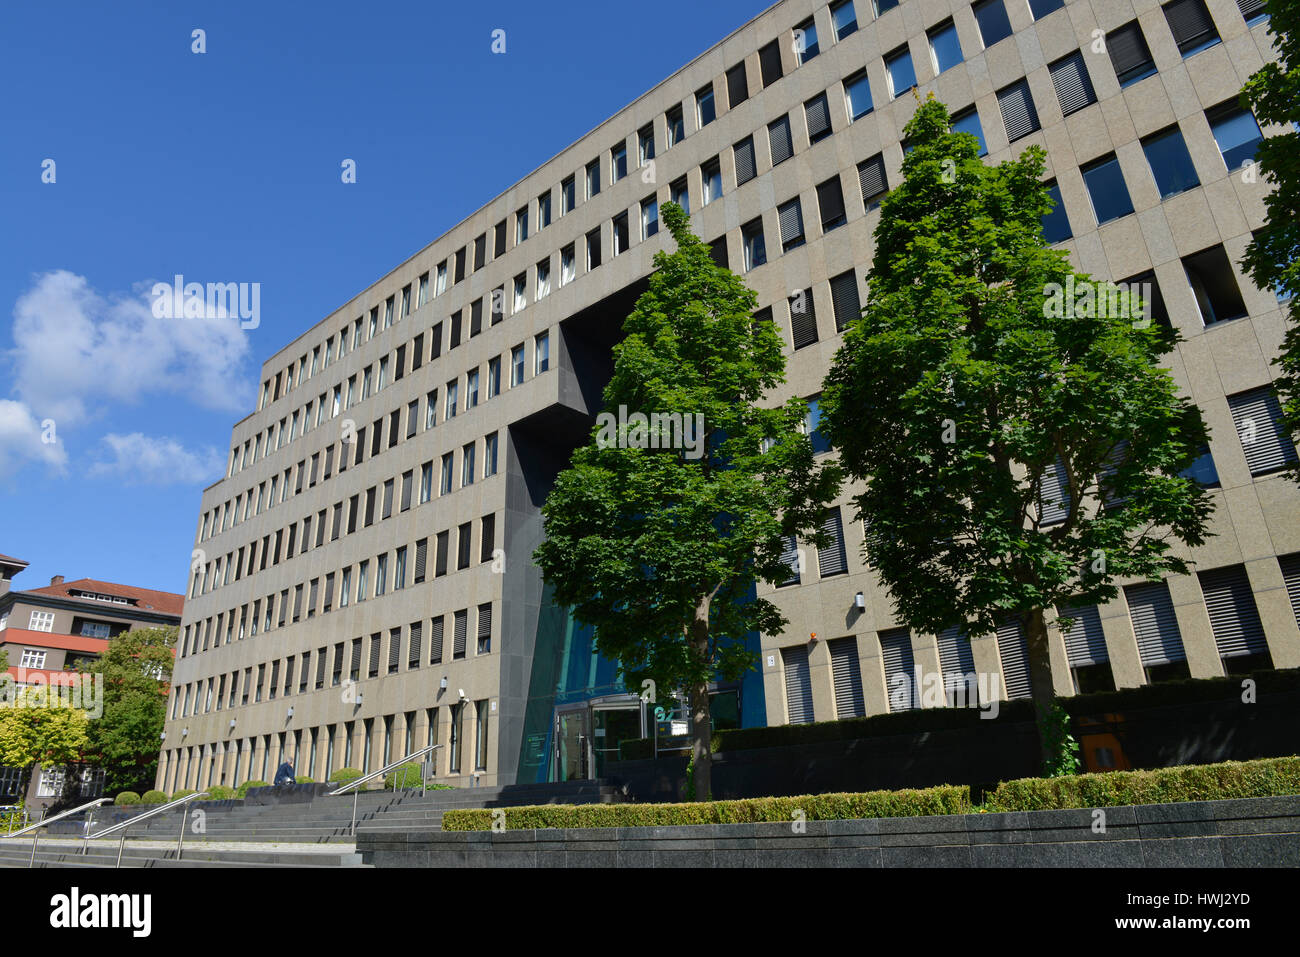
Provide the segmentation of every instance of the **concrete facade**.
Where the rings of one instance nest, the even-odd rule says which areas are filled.
[[[900,181],[901,132],[917,103],[909,91],[891,99],[884,58],[907,46],[922,96],[932,91],[956,113],[975,106],[992,164],[1035,144],[1046,147],[1073,234],[1060,244],[1080,268],[1117,281],[1153,269],[1171,321],[1186,339],[1168,358],[1178,385],[1204,410],[1217,477],[1215,537],[1191,555],[1200,570],[1243,565],[1274,667],[1300,666],[1300,579],[1278,557],[1300,552],[1300,489],[1277,475],[1252,475],[1226,397],[1269,384],[1284,325],[1278,301],[1230,266],[1248,315],[1205,326],[1181,258],[1221,244],[1234,265],[1262,218],[1266,184],[1227,167],[1205,112],[1230,99],[1271,53],[1264,22],[1248,27],[1235,3],[1209,0],[1220,43],[1183,58],[1158,3],[1073,0],[1035,20],[1026,0],[1005,0],[1012,35],[985,48],[973,7],[958,0],[906,0],[876,18],[868,0],[854,0],[857,28],[841,37],[823,0],[786,0],[763,13],[530,174],[271,357],[263,366],[260,407],[234,426],[228,475],[203,494],[158,784],[167,790],[266,777],[285,755],[318,780],[345,764],[372,769],[414,747],[437,742],[436,777],[450,783],[510,784],[522,774],[539,636],[556,626],[530,555],[542,532],[537,508],[572,446],[585,436],[623,319],[669,237],[643,231],[643,202],[667,202],[684,179],[695,233],[725,243],[727,262],[750,283],[788,341],[787,384],[770,398],[813,397],[839,344],[830,281],[851,270],[861,299],[879,211],[865,202],[857,168],[880,154],[891,186]],[[782,650],[806,646],[814,720],[890,709],[879,634],[897,626],[887,595],[861,559],[862,526],[851,517],[848,487],[840,500],[847,568],[822,580],[812,548],[799,585],[767,590],[791,621],[784,635],[762,635],[760,671],[768,723],[788,720]],[[1196,576],[1168,581],[1189,675],[1222,675],[1224,667]],[[1177,123],[1200,184],[1162,201],[1140,140]],[[1099,611],[1113,686],[1148,681],[1124,596]],[[1135,211],[1098,227],[1080,167],[1114,151]],[[1095,37],[1138,20],[1156,72],[1124,88]],[[1064,116],[1049,66],[1080,50],[1097,102]],[[1027,79],[1041,128],[1009,144],[997,92]],[[860,704],[836,698],[829,640],[848,637],[856,645]],[[963,60],[938,76],[926,33],[952,18]],[[811,289],[817,341],[792,339],[788,296]],[[999,677],[1008,653],[995,636],[973,637],[974,670]],[[874,109],[852,121],[844,81],[865,69]],[[777,209],[798,197],[805,242],[784,244]],[[1054,629],[1052,654],[1057,692],[1075,690],[1065,641]],[[936,636],[912,635],[916,671],[942,669]],[[768,124],[787,116],[794,155],[774,166]],[[758,219],[766,242],[766,263],[749,269],[742,228]],[[818,187],[838,177],[845,222],[824,221]],[[832,132],[811,143],[808,104],[824,93]],[[739,183],[735,147],[752,136],[755,176]],[[813,19],[818,55],[799,57],[794,32]],[[729,72],[743,63],[748,95],[732,104]],[[640,162],[641,131],[649,129],[656,145],[653,164]],[[465,656],[453,654],[456,615],[465,613]],[[431,662],[429,638],[444,619],[442,658]],[[671,143],[670,112],[681,109],[683,137]],[[426,541],[426,579],[416,583],[417,548]],[[374,595],[379,556],[386,562],[386,594]],[[483,607],[492,615],[486,645],[476,641]],[[447,535],[445,575],[436,572],[439,534]],[[703,203],[716,160],[721,194]],[[697,95],[712,86],[715,117],[710,120]],[[420,657],[410,660],[412,623],[420,623]],[[459,537],[468,526],[468,562],[458,568]],[[361,562],[368,562],[365,600],[357,597]],[[588,190],[589,164],[597,161],[599,193]],[[353,643],[360,640],[361,663],[351,686]],[[499,362],[500,394],[490,390],[491,362]],[[425,466],[432,472],[429,501],[420,492]],[[441,483],[446,455],[451,455],[449,491]],[[406,548],[404,586],[393,578]],[[494,435],[497,467],[485,468]],[[452,382],[456,415],[447,415]]]

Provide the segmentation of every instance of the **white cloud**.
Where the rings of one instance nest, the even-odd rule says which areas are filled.
[[[0,398],[0,479],[8,479],[18,472],[26,463],[33,461],[43,462],[60,473],[66,468],[67,455],[56,430],[44,428],[24,403]]]
[[[97,417],[106,402],[135,402],[153,393],[180,396],[204,407],[228,412],[249,409],[255,398],[255,382],[240,373],[250,348],[246,334],[235,319],[156,319],[148,297],[152,283],[140,283],[130,294],[99,295],[82,276],[61,269],[38,276],[33,287],[18,299],[14,312],[13,388],[35,416],[53,418],[62,429]]]
[[[200,483],[205,485],[220,478],[224,464],[224,457],[217,449],[210,447],[193,450],[186,449],[179,441],[168,437],[152,437],[137,432],[123,435],[111,433],[103,437],[103,443],[107,446],[110,458],[92,463],[89,474],[94,477],[112,477],[132,485],[156,485]]]

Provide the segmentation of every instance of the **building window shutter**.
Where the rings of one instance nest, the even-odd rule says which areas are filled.
[[[833,307],[837,331],[843,331],[850,323],[859,318],[861,311],[860,299],[857,287],[857,277],[853,269],[831,279],[830,284]]]
[[[390,674],[398,671],[400,667],[401,651],[401,633],[400,628],[395,628],[390,631],[388,666],[388,670]]]
[[[726,77],[729,107],[734,108],[748,98],[747,76],[745,63],[741,62],[726,71]]]
[[[1087,606],[1070,606],[1060,609],[1060,616],[1071,619],[1072,625],[1068,631],[1062,629],[1069,665],[1073,668],[1105,663],[1109,661],[1108,651],[1098,610],[1094,604]]]
[[[370,648],[369,667],[368,672],[370,676],[377,676],[379,672],[381,647],[380,649],[381,636],[378,633],[371,636]]]
[[[418,668],[421,662],[422,640],[422,621],[410,623],[408,657],[408,668]]]
[[[1039,129],[1039,122],[1027,81],[1023,80],[999,92],[997,95],[1009,142],[1013,142]]]
[[[937,635],[938,648],[945,695],[948,706],[954,706],[957,702],[957,689],[962,689],[962,697],[966,704],[978,703],[978,688],[972,688],[967,676],[975,675],[972,647],[966,635],[960,632],[956,625]]]
[[[1218,37],[1208,10],[1203,0],[1174,0],[1164,6],[1164,12],[1172,33],[1181,53],[1186,54],[1207,41]]]
[[[793,148],[788,116],[783,116],[769,124],[769,140],[772,164],[774,167],[792,156]]]
[[[1246,571],[1242,564],[1204,572],[1198,575],[1216,643],[1221,658],[1264,653],[1268,650],[1263,628],[1253,596]]]
[[[737,181],[737,185],[741,185],[756,176],[756,169],[753,138],[748,137],[733,147]]]
[[[1058,61],[1049,68],[1051,76],[1062,110],[1063,115],[1067,116],[1095,102],[1096,98],[1082,55],[1077,51]]]
[[[885,168],[882,155],[878,154],[858,165],[858,171],[864,208],[869,210],[874,207],[888,190],[888,186]]]
[[[805,104],[806,117],[810,142],[814,143],[831,133],[831,123],[827,97],[824,93]]]
[[[1184,660],[1185,654],[1167,585],[1163,582],[1129,586],[1125,590],[1132,624],[1139,649],[1141,661],[1144,667],[1158,666]]]
[[[790,576],[781,585],[799,584],[800,580],[797,540],[795,536],[782,536],[782,550],[781,561],[790,569]]]
[[[411,506],[411,502],[413,483],[413,472],[408,471],[402,475],[402,483],[400,509],[403,511],[408,510]]]
[[[480,562],[488,562],[492,560],[495,547],[495,513],[482,517],[481,535]]]
[[[780,51],[779,42],[774,40],[762,48],[759,52],[761,79],[764,87],[769,86],[781,78],[783,74]]]
[[[1252,476],[1264,475],[1287,467],[1297,461],[1296,449],[1289,436],[1283,433],[1280,422],[1281,411],[1277,396],[1270,387],[1263,387],[1228,397],[1228,401],[1238,435]]]
[[[808,289],[790,299],[791,326],[793,347],[799,349],[818,341],[818,336],[815,312],[811,291]]]
[[[1027,645],[1020,622],[1015,620],[1010,620],[1000,625],[997,630],[997,638],[1004,685],[1008,699],[1026,698],[1031,696],[1031,685],[1029,673]]]
[[[910,634],[906,627],[880,633],[879,637],[890,713],[916,709],[918,703],[913,655]]]
[[[827,510],[821,524],[821,531],[828,535],[832,542],[825,548],[819,549],[818,554],[820,576],[824,578],[832,575],[848,573],[841,515],[838,506]]]
[[[807,648],[802,646],[781,649],[784,673],[786,699],[789,724],[811,723],[814,719],[813,701]]]
[[[1237,4],[1244,19],[1249,23],[1255,18],[1265,13],[1264,4],[1264,0],[1237,0]]]
[[[843,196],[840,180],[838,175],[816,186],[823,231],[828,231],[844,223],[846,218]]]
[[[803,242],[804,232],[800,202],[796,199],[785,204],[778,209],[778,222],[783,248],[787,250]]]
[[[829,642],[831,655],[837,719],[842,719],[865,716],[865,712],[860,663],[857,648],[857,638],[847,637]]]
[[[1041,480],[1039,490],[1040,524],[1044,526],[1058,524],[1065,521],[1068,515],[1070,506],[1068,476],[1063,464],[1058,457],[1046,471]]]
[[[420,539],[416,544],[414,575],[414,583],[419,583],[424,581],[426,576],[427,556],[427,539]]]
[[[1123,84],[1126,77],[1147,67],[1150,63],[1151,57],[1138,23],[1135,21],[1114,31],[1106,37],[1106,46],[1117,76]]]
[[[453,658],[460,659],[466,657],[467,621],[467,609],[454,612],[454,635]]]
[[[479,605],[478,610],[478,622],[477,639],[478,643],[477,654],[489,653],[490,649],[492,626],[492,606],[490,602]]]
[[[327,664],[327,660],[323,649],[317,651],[315,685],[318,689],[324,686]]]
[[[443,655],[444,616],[440,615],[432,619],[429,639],[430,651],[429,660],[430,664],[441,663]]]

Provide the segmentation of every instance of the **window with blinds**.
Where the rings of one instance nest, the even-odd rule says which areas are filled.
[[[1040,125],[1027,80],[1021,80],[996,93],[1009,142],[1013,142],[1039,129]]]
[[[967,637],[956,625],[937,635],[937,641],[946,702],[949,707],[978,705],[979,701],[977,676],[975,670],[971,645]]]
[[[485,563],[493,560],[493,553],[495,549],[495,513],[481,517],[480,563]]]
[[[1263,628],[1244,565],[1238,565],[1197,573],[1218,651],[1227,671],[1231,672],[1228,659],[1241,657],[1268,656],[1268,647]],[[1271,667],[1271,662],[1260,666]]]
[[[423,634],[423,621],[416,621],[409,624],[408,657],[408,669],[418,668],[421,663],[422,642]]]
[[[320,689],[324,687],[327,666],[326,653],[326,648],[317,649],[316,659],[315,689]],[[245,688],[247,688],[247,673],[246,671]]]
[[[462,659],[466,657],[467,626],[468,610],[464,609],[454,612],[453,659]]]
[[[811,288],[798,292],[789,298],[790,319],[793,346],[796,350],[818,342],[818,336],[815,312]]]
[[[1167,586],[1163,581],[1127,586],[1124,590],[1129,608],[1129,612],[1143,667],[1150,669],[1186,660],[1178,624]]]
[[[878,207],[888,190],[887,177],[882,154],[876,154],[858,165],[858,172],[861,192],[865,211],[869,211]]]
[[[416,546],[413,582],[418,584],[424,581],[426,577],[427,557],[427,549],[428,539],[417,540]]]
[[[814,710],[807,648],[802,646],[781,649],[783,665],[788,724],[811,723],[814,719]]]
[[[837,331],[841,332],[852,322],[860,317],[861,307],[857,284],[857,277],[854,269],[833,277],[830,281],[831,296]]]
[[[788,115],[784,115],[768,124],[769,142],[773,168],[793,156],[793,146]]]
[[[838,174],[830,179],[818,185],[816,189],[823,233],[828,232],[846,223],[846,216],[842,188]]]
[[[1059,609],[1059,617],[1070,619],[1069,629],[1061,626],[1068,660],[1071,667],[1080,667],[1109,662],[1108,651],[1098,610],[1095,605],[1081,606],[1066,606]]]
[[[773,40],[759,50],[759,58],[762,83],[765,88],[780,79],[783,74],[779,41]]]
[[[1171,31],[1181,53],[1184,58],[1218,43],[1220,39],[1204,0],[1173,0],[1162,7]]]
[[[756,176],[756,167],[753,137],[751,136],[733,145],[733,156],[736,173],[737,185],[743,184]]]
[[[1288,467],[1297,461],[1295,445],[1283,429],[1281,423],[1281,411],[1278,399],[1272,388],[1266,386],[1227,397],[1236,430],[1252,476],[1262,476]]]
[[[1096,102],[1095,92],[1082,55],[1078,50],[1049,65],[1049,72],[1064,116],[1068,116]]]
[[[778,207],[778,223],[784,252],[804,244],[805,239],[800,200],[797,197]]]
[[[1265,7],[1264,0],[1237,0],[1237,4],[1244,19],[1249,26],[1269,18],[1269,14]]]
[[[388,664],[388,673],[391,674],[397,673],[400,669],[401,653],[401,627],[390,628]]]
[[[437,664],[442,662],[443,650],[444,616],[438,615],[431,619],[429,637],[429,664]]]
[[[363,653],[362,648],[363,643],[361,638],[357,638],[352,641],[351,654],[351,660],[349,674],[351,679],[355,681],[359,680],[361,675],[362,657]]]
[[[733,109],[748,98],[749,93],[747,83],[747,76],[745,62],[740,62],[726,71],[726,81],[729,107]]]
[[[1018,620],[1008,620],[998,626],[996,633],[1004,687],[1009,700],[1031,697],[1031,689],[1027,645],[1022,626]]]
[[[857,639],[853,636],[830,641],[828,645],[831,653],[833,685],[835,694],[836,716],[839,720],[865,716],[865,710],[860,663],[857,646]]]
[[[1128,86],[1154,74],[1157,70],[1138,22],[1135,20],[1107,34],[1105,44],[1118,80],[1122,88]]]
[[[825,92],[804,103],[810,144],[816,143],[830,135],[832,131],[828,102]]]
[[[824,548],[818,548],[819,573],[822,578],[848,572],[841,514],[838,506],[827,510],[821,522],[821,531],[829,537],[829,544]]]
[[[376,677],[379,675],[381,657],[381,642],[382,638],[380,633],[375,633],[370,636],[370,651],[368,669],[368,677]]]
[[[908,629],[900,628],[879,633],[879,637],[889,709],[893,713],[915,709],[919,704],[911,639]]]
[[[492,616],[492,603],[479,604],[477,611],[477,654],[488,654],[491,650]]]
[[[783,536],[781,561],[790,571],[790,576],[780,583],[779,587],[800,584],[800,574],[797,541],[796,536]]]
[[[435,547],[436,551],[435,560],[435,577],[440,577],[447,574],[448,568],[449,531],[443,531],[436,534]]]
[[[1063,464],[1058,457],[1046,470],[1040,481],[1038,495],[1040,518],[1040,525],[1048,526],[1064,522],[1068,516],[1070,504],[1068,476]]]
[[[506,221],[502,220],[494,228],[494,257],[500,257],[504,255],[506,250]]]

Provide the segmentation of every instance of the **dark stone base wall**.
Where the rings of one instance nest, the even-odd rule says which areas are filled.
[[[1092,809],[816,822],[806,822],[798,834],[792,824],[744,824],[487,832],[412,831],[401,833],[359,831],[357,848],[366,863],[379,867],[836,867],[894,868],[913,867],[1051,867],[1084,868],[1125,867],[1294,867],[1300,864],[1300,796],[1107,808],[1104,831],[1094,830],[1096,816]]]

